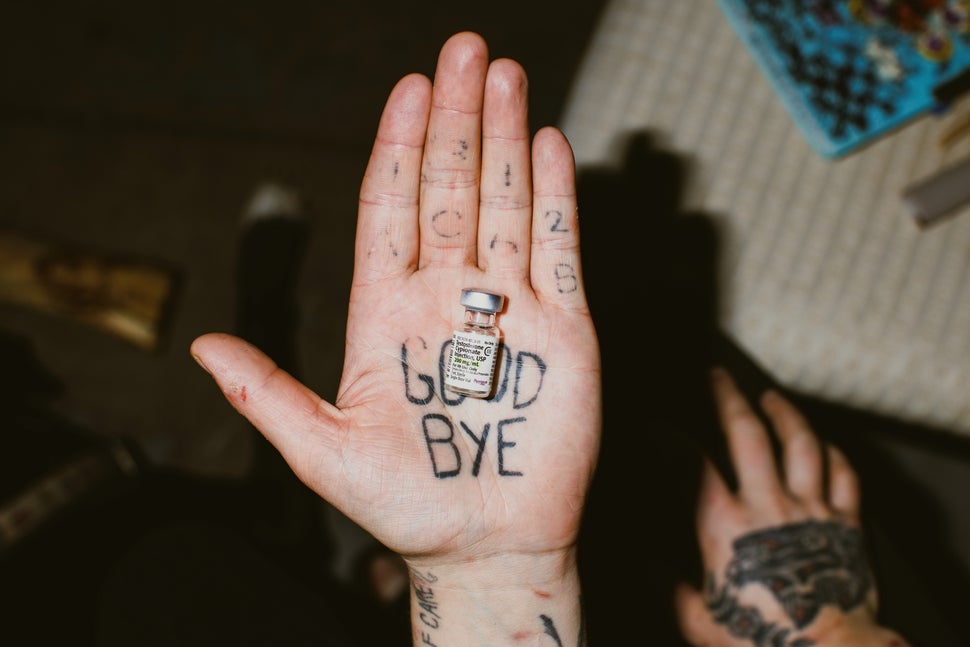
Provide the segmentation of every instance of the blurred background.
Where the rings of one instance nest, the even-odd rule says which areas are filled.
[[[290,330],[293,344],[278,351],[305,383],[326,399],[333,398],[340,377],[358,190],[385,97],[398,78],[415,71],[431,75],[440,46],[452,33],[470,28],[486,37],[493,57],[515,57],[529,73],[531,126],[557,125],[605,3],[593,1],[464,4],[444,1],[331,3],[306,1],[126,3],[109,1],[6,6],[0,30],[0,260],[0,358],[4,366],[1,402],[10,419],[0,425],[0,503],[20,502],[20,516],[2,520],[0,617],[13,646],[71,638],[73,644],[410,644],[402,600],[377,600],[361,563],[379,547],[363,532],[302,490],[190,358],[187,348],[196,335],[211,331],[246,332],[273,345],[272,330]],[[648,300],[678,316],[644,324],[643,332],[657,340],[656,373],[633,385],[619,373],[607,378],[607,433],[600,479],[593,490],[584,551],[593,642],[630,636],[652,607],[658,615],[656,644],[677,644],[666,593],[671,580],[695,574],[689,530],[697,443],[717,445],[704,382],[708,364],[726,363],[751,393],[778,382],[719,331],[716,322],[716,232],[701,219],[676,222],[686,165],[648,140],[634,141],[625,168],[580,176],[585,262],[607,370],[628,297],[616,294],[616,280],[629,270],[648,274]],[[792,394],[858,464],[870,495],[877,564],[887,583],[888,621],[930,645],[961,644],[959,602],[967,597],[969,448],[944,430],[928,429]],[[256,192],[269,184],[296,194],[308,228],[261,237],[267,249],[248,249],[241,219]],[[647,244],[647,268],[628,265],[644,248],[625,250],[599,214],[619,214],[632,201],[651,204],[657,221],[629,223]],[[199,545],[186,537],[200,523],[225,562],[174,575]],[[238,606],[215,602],[253,584],[279,593],[277,607],[247,599],[252,614],[240,619]],[[253,326],[262,305],[297,308],[277,328]],[[129,287],[104,315],[99,281],[106,275]],[[48,259],[40,278],[28,269],[39,258]]]

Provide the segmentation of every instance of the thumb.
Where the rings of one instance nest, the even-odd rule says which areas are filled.
[[[305,482],[312,472],[309,466],[317,467],[329,461],[339,462],[334,432],[345,422],[341,412],[280,368],[267,356],[249,343],[231,335],[216,333],[201,336],[192,343],[190,352],[196,360],[214,379],[231,405],[254,425],[281,454],[297,475]]]
[[[710,636],[714,629],[712,617],[706,606],[703,596],[695,587],[685,583],[679,583],[676,588],[674,594],[674,605],[680,630],[682,635],[688,643],[699,647],[706,644],[706,637]]]

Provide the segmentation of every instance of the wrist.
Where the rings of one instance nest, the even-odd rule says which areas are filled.
[[[572,644],[578,635],[585,645],[580,585],[574,549],[538,554],[498,554],[480,558],[454,561],[407,559],[409,569],[412,636],[415,645],[439,646],[457,644],[521,645],[526,638],[547,635]]]
[[[820,631],[811,632],[810,637],[814,639],[817,647],[842,647],[849,645],[856,647],[910,647],[909,642],[892,630],[877,624],[874,620],[867,618],[860,618],[844,617],[840,621],[827,626]]]

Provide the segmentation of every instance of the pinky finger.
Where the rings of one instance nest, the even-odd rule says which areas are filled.
[[[858,476],[845,455],[840,449],[832,445],[827,445],[827,455],[829,466],[829,500],[833,508],[855,522],[859,520],[861,503],[861,496]]]
[[[707,607],[702,593],[692,586],[685,583],[679,583],[675,589],[674,598],[674,606],[680,631],[687,642],[692,645],[700,645],[709,644],[711,637],[719,634]]]
[[[542,128],[534,137],[532,154],[533,174],[532,254],[530,271],[533,290],[541,301],[566,308],[585,307],[586,302],[581,272],[574,157],[570,146],[564,135],[554,127]]]

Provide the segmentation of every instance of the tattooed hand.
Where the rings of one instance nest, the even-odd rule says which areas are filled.
[[[682,631],[689,642],[696,645],[734,647],[759,647],[856,646],[903,647],[907,644],[896,634],[875,624],[877,596],[864,550],[859,517],[859,491],[856,476],[844,455],[834,445],[823,446],[801,413],[781,395],[769,390],[760,401],[782,449],[778,466],[769,433],[729,376],[720,369],[713,372],[713,393],[738,479],[738,491],[732,493],[712,463],[706,464],[697,515],[698,533],[707,576],[702,592],[684,584],[676,595]]]
[[[195,341],[191,351],[216,380],[230,402],[270,440],[304,482],[389,547],[403,554],[411,569],[416,644],[501,644],[535,637],[530,644],[575,645],[581,627],[574,550],[583,505],[598,453],[601,411],[599,351],[581,280],[573,156],[565,137],[553,127],[540,130],[530,142],[526,74],[514,60],[490,60],[485,42],[475,34],[461,33],[446,41],[440,53],[433,83],[417,73],[399,80],[386,103],[360,192],[355,263],[342,381],[332,405],[283,372],[258,350],[228,335],[206,335]],[[464,287],[482,287],[508,297],[497,321],[504,334],[492,398],[463,398],[443,389],[442,378],[453,329],[461,320],[460,292]]]

